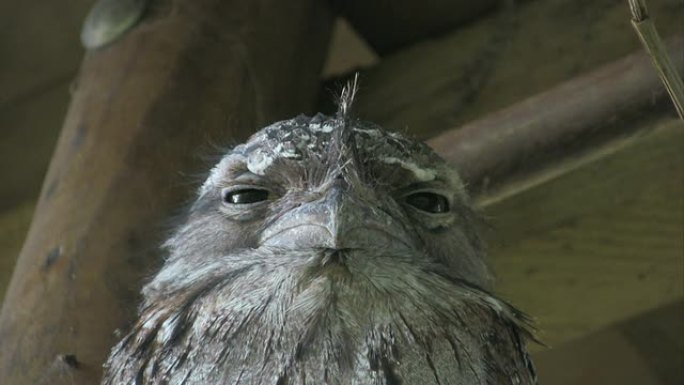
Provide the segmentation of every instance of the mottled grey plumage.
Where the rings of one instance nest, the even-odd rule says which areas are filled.
[[[184,223],[164,245],[169,255],[160,272],[143,288],[144,300],[137,323],[113,350],[107,362],[103,384],[386,385],[535,384],[536,379],[524,345],[529,336],[525,316],[488,292],[490,279],[475,226],[475,217],[458,175],[425,145],[347,116],[349,92],[337,117],[300,117],[268,126],[228,153],[210,173]]]

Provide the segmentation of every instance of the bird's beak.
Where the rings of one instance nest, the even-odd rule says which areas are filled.
[[[333,249],[337,250],[386,248],[409,247],[408,237],[403,236],[406,232],[397,220],[393,218],[375,205],[354,196],[342,186],[335,185],[328,189],[324,197],[318,200],[306,203],[284,214],[263,231],[261,238],[262,245],[294,249]]]

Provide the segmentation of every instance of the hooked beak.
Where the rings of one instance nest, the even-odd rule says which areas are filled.
[[[260,245],[279,247],[290,249],[322,249],[345,250],[355,249],[402,248],[410,248],[409,238],[399,222],[383,211],[377,208],[351,196],[339,185],[333,185],[322,199],[306,203],[286,213],[264,230],[261,237]]]

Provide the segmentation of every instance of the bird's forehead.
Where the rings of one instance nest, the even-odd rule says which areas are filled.
[[[342,130],[350,130],[350,135],[346,137],[352,142],[346,145],[353,146],[356,154],[364,161],[374,161],[396,163],[399,159],[410,160],[414,163],[436,164],[443,162],[425,144],[405,138],[401,135],[387,131],[372,123],[360,121],[348,121],[319,114],[311,118],[303,116],[273,124],[256,133],[244,144],[235,148],[234,152],[239,153],[247,158],[250,171],[258,173],[270,162],[279,159],[285,159],[305,161],[311,159],[335,161],[337,155],[331,147],[334,136]]]
[[[334,132],[341,128],[341,122],[335,119],[308,119],[304,116],[293,119],[276,123],[265,128],[256,133],[244,144],[236,147],[233,152],[242,155],[246,159],[248,170],[261,176],[269,166],[279,159],[295,160],[304,162],[324,155],[329,147]]]
[[[372,123],[361,121],[351,121],[319,114],[312,117],[303,116],[275,123],[257,132],[244,143],[237,146],[212,170],[208,183],[222,175],[227,175],[231,169],[242,169],[257,175],[265,175],[270,166],[279,161],[294,161],[306,166],[306,162],[321,162],[330,164],[348,161],[338,155],[330,144],[342,130],[348,130],[347,140],[351,142],[346,144],[354,148],[354,153],[363,164],[399,168],[411,173],[416,180],[426,182],[433,180],[440,174],[445,179],[458,178],[440,157],[435,154],[427,145],[407,138],[399,134],[387,131]]]

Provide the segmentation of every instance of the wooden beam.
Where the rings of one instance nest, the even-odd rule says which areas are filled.
[[[672,116],[642,122],[640,130],[623,138],[616,138],[572,159],[553,166],[557,172],[533,185],[497,200],[479,202],[492,230],[487,237],[490,259],[497,276],[496,291],[535,318],[542,340],[553,348],[646,310],[684,297],[684,260],[681,255],[684,248],[684,178],[684,123]]]
[[[384,57],[377,66],[360,71],[360,87],[355,104],[355,111],[359,117],[375,122],[389,129],[404,131],[424,140],[452,128],[480,118],[625,56],[642,48],[630,25],[628,8],[625,1],[603,0],[588,1],[559,0],[555,1],[528,1],[520,3],[513,13],[497,11],[438,38],[428,39]],[[681,32],[681,22],[684,18],[684,7],[681,2],[653,1],[650,5],[652,14],[657,15],[658,28],[664,38]],[[328,89],[336,89],[337,78],[323,88],[319,109],[324,112],[334,111]]]
[[[324,2],[313,0],[274,1],[175,0],[161,3],[147,14],[140,25],[109,47],[87,54],[80,71],[75,92],[41,194],[29,233],[16,266],[0,315],[0,379],[7,384],[98,384],[103,361],[116,338],[115,332],[134,318],[141,281],[159,261],[156,249],[163,232],[163,224],[191,195],[186,175],[208,167],[200,164],[201,146],[209,141],[225,144],[242,139],[262,125],[312,108],[327,47],[333,15]]]
[[[339,9],[341,13],[361,34],[375,51],[383,55],[425,39],[444,33],[462,24],[472,20],[495,8],[499,0],[463,1],[437,0],[425,0],[420,2],[403,0],[383,0],[375,1],[353,0],[337,0],[333,2]]]
[[[615,122],[624,122],[628,118],[633,118],[658,102],[668,105],[667,95],[646,53],[641,51],[561,84],[552,89],[524,100],[484,118],[446,132],[427,141],[435,150],[457,167],[472,192],[478,194],[488,187],[489,182],[511,174],[517,169],[529,168],[531,163],[538,163],[562,147],[566,151],[569,144],[592,135],[599,128]],[[684,35],[676,37],[668,43],[676,69],[684,74],[684,53],[679,49],[684,43]]]
[[[684,383],[684,337],[681,332],[681,327],[684,322],[684,299],[680,299],[653,310],[645,312],[569,343],[539,354],[534,357],[539,374],[540,383],[547,385],[674,385]]]

